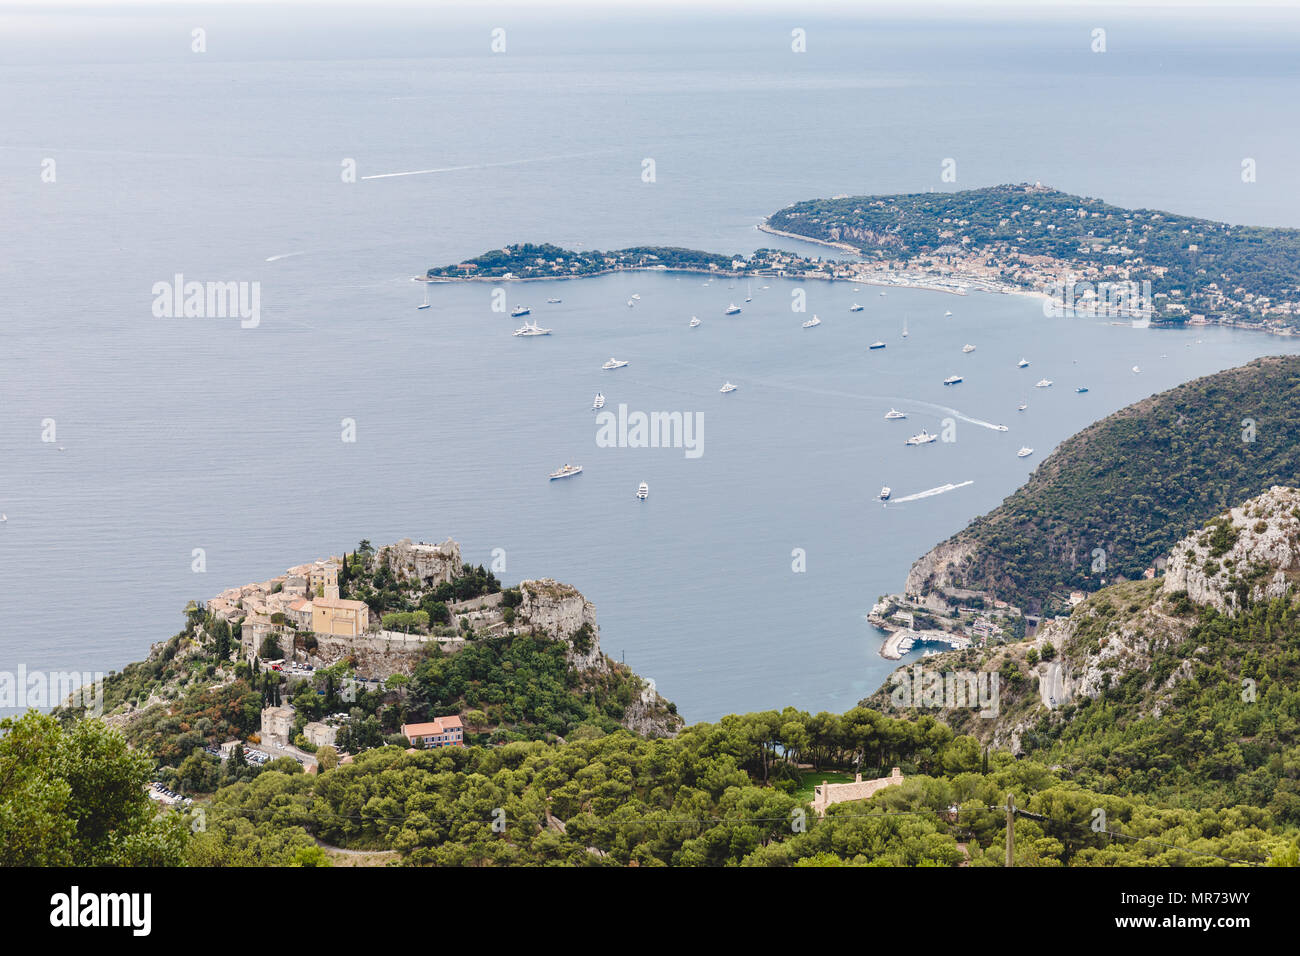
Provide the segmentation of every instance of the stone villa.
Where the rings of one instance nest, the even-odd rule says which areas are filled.
[[[824,815],[829,806],[838,803],[867,799],[886,787],[903,783],[903,778],[900,768],[893,767],[890,776],[864,781],[860,772],[853,783],[831,784],[825,781],[815,788],[812,806],[819,815]]]

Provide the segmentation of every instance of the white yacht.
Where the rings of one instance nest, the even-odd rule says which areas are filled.
[[[976,346],[971,344],[967,344],[962,347],[962,353],[968,353],[972,352],[976,350]]]
[[[1028,367],[1030,363],[1026,359],[1022,357],[1022,359],[1017,363],[1017,367],[1022,369]]]
[[[581,465],[566,464],[548,476],[550,480],[562,479],[571,477],[581,473],[583,469]]]
[[[559,298],[549,298],[546,300],[548,304],[558,304],[563,301]]]
[[[522,317],[531,314],[531,309],[525,306],[517,305],[511,313],[511,317]]]
[[[525,337],[551,335],[552,330],[548,328],[542,328],[534,321],[526,323],[518,329],[513,332],[513,336],[520,336]]]
[[[605,401],[603,394],[598,392],[593,399],[592,410],[598,410],[604,407]]]
[[[884,349],[887,345],[882,341],[878,340],[869,346],[869,350],[875,350]]]
[[[802,323],[802,328],[811,328],[821,324],[821,320],[816,314],[812,318]]]
[[[647,482],[641,482],[637,491],[637,496],[639,500],[647,500],[649,491]]]
[[[938,439],[937,435],[930,434],[923,429],[922,432],[909,438],[905,441],[905,445],[913,446],[932,443]]]
[[[693,315],[689,323],[689,327],[693,328],[701,325],[701,320]]]
[[[894,420],[903,419],[907,418],[906,414],[899,411],[891,407],[891,409],[884,416],[884,420]]]
[[[603,364],[602,369],[605,370],[611,370],[627,366],[629,362],[625,360],[621,360],[611,357],[610,360]]]
[[[947,311],[944,313],[945,317],[950,317],[954,314],[950,311]]]
[[[1027,457],[1033,453],[1033,449],[1028,447],[1023,447],[1017,452],[1017,456],[1021,458]]]
[[[962,382],[963,380],[962,376],[957,375],[953,375],[943,379],[943,384],[946,386],[954,385]]]
[[[630,299],[626,303],[629,308],[634,307],[635,303],[634,300]]]
[[[1021,403],[1018,407],[1018,411],[1023,411],[1027,410],[1027,403]]]
[[[855,313],[860,312],[864,310],[863,306],[855,302],[855,303],[851,305],[848,311]]]
[[[7,519],[7,514],[0,513],[0,523],[7,522],[8,518]]]
[[[878,294],[882,297],[886,296],[886,292],[884,291],[882,291]]]
[[[742,309],[731,302],[728,307],[724,312],[725,315],[733,315],[741,313]]]
[[[1051,387],[1053,383],[1051,380],[1044,378],[1034,385],[1036,386],[1034,387],[1041,388]]]
[[[728,381],[719,389],[720,393],[727,393],[734,392],[738,387]]]
[[[1132,367],[1132,372],[1136,374],[1140,373],[1141,371],[1140,367],[1136,365]]]
[[[632,300],[640,300],[640,295],[636,293],[633,293],[631,297]]]
[[[883,486],[879,493],[878,498],[882,501],[886,501],[889,499],[892,492],[890,486]]]

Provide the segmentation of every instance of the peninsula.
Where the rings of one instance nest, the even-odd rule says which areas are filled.
[[[952,192],[830,198],[794,203],[772,214],[757,228],[770,234],[822,244],[837,255],[821,259],[763,247],[747,255],[726,255],[672,247],[642,246],[607,252],[568,250],[549,244],[517,244],[427,271],[427,281],[517,281],[571,279],[627,271],[687,271],[735,277],[836,280],[962,293],[973,291],[1044,295],[1055,302],[1055,315],[1125,315],[1160,325],[1226,325],[1292,335],[1300,325],[1300,230],[1234,225],[1148,209],[1128,209],[1034,184],[1017,184]]]

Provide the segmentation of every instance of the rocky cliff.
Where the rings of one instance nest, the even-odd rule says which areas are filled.
[[[1164,581],[1165,592],[1185,591],[1193,604],[1214,606],[1220,613],[1234,614],[1250,602],[1285,596],[1300,577],[1300,491],[1275,485],[1268,492],[1227,512],[1178,544],[1170,556]]]
[[[1098,700],[1109,688],[1126,685],[1124,710],[1132,717],[1159,716],[1170,708],[1177,686],[1193,677],[1206,652],[1193,638],[1205,606],[1232,617],[1257,603],[1294,595],[1300,580],[1300,490],[1278,486],[1218,516],[1177,543],[1168,558],[1165,577],[1117,584],[1090,595],[1068,615],[1045,619],[1029,641],[940,654],[900,669],[916,687],[916,667],[923,676],[970,672],[999,676],[997,712],[989,718],[946,700],[931,713],[942,721],[991,745],[1021,751],[1024,735],[1067,719],[1081,703]],[[890,681],[865,703],[887,711],[900,709],[890,697]]]

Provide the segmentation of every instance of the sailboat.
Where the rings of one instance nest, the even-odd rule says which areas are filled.
[[[905,319],[903,328],[902,333],[902,338],[907,338],[909,334],[907,326],[907,320]]]
[[[421,310],[430,308],[429,295],[429,285],[426,281],[425,295],[423,304],[417,306],[417,310]]]
[[[747,293],[746,297],[744,301],[748,302],[752,301],[752,292],[751,285],[747,282]]]

